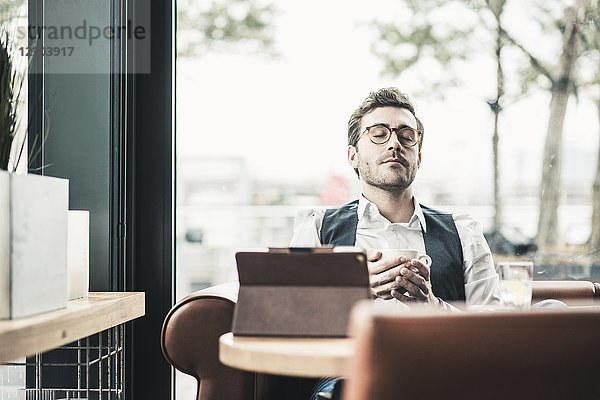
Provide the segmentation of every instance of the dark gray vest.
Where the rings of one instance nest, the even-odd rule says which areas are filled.
[[[421,205],[426,222],[427,230],[423,235],[426,252],[432,259],[431,274],[431,282],[433,291],[436,296],[446,301],[465,300],[463,262],[462,245],[453,218],[451,214],[429,208]],[[322,223],[321,234],[321,243],[339,246],[355,246],[358,218],[358,199],[339,208],[326,210]]]

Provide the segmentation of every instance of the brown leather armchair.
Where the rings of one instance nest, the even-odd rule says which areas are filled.
[[[220,362],[218,356],[218,340],[221,335],[231,330],[234,306],[237,300],[239,284],[234,281],[198,291],[185,297],[174,305],[164,319],[161,334],[161,345],[164,356],[169,363],[183,373],[193,376],[198,381],[196,400],[236,400],[269,399],[304,400],[308,399],[316,381],[315,379],[291,377],[252,373],[228,367]]]
[[[600,374],[600,308],[547,309],[518,313],[414,313],[387,315],[372,309],[371,304],[362,304],[353,311],[351,327],[356,340],[356,353],[351,362],[350,374],[345,381],[343,400],[357,400],[436,399],[440,398],[473,400],[486,399],[572,399],[595,398],[598,394],[597,378]]]
[[[175,304],[165,318],[161,334],[161,344],[164,355],[168,362],[180,371],[195,377],[198,382],[197,400],[261,399],[268,398],[307,399],[314,381],[310,379],[302,379],[279,377],[250,373],[224,366],[218,359],[218,338],[224,333],[230,331],[235,303],[237,299],[238,285],[236,281],[194,292]],[[600,286],[591,282],[569,281],[533,281],[533,302],[553,297],[570,305],[583,300],[588,301],[600,297]]]
[[[195,377],[198,382],[197,400],[250,400],[254,398],[254,374],[227,367],[220,363],[218,357],[218,340],[221,335],[231,330],[232,319],[239,285],[234,282],[216,286],[196,292],[186,297],[173,306],[165,318],[161,334],[161,344],[164,356],[170,364],[182,372]]]

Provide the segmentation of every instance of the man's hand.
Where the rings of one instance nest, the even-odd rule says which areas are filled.
[[[383,299],[388,299],[395,298],[405,303],[414,302],[439,302],[431,290],[430,275],[430,268],[417,259],[409,260],[403,256],[396,257],[384,260],[380,260],[382,253],[372,248],[367,251],[367,256],[371,287],[373,294]]]
[[[398,288],[391,291],[391,296],[403,302],[423,302],[427,303],[432,302],[438,304],[439,300],[434,296],[431,288],[430,277],[430,268],[426,265],[417,259],[412,259],[400,268],[400,275],[395,278]]]
[[[392,298],[391,290],[401,289],[396,281],[396,278],[401,276],[400,271],[404,267],[408,260],[406,256],[400,256],[383,260],[381,260],[382,253],[378,250],[374,249],[370,249],[366,252],[367,256],[370,279],[371,288],[373,295],[387,300]]]

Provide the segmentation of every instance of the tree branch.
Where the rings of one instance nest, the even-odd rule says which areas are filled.
[[[502,36],[506,38],[509,42],[521,50],[529,59],[532,66],[542,74],[548,78],[553,86],[555,83],[555,79],[549,71],[549,70],[542,65],[542,62],[535,57],[522,45],[507,32],[500,27]]]

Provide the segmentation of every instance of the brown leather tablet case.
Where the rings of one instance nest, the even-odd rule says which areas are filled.
[[[235,335],[260,336],[299,336],[322,337],[345,337],[350,311],[356,301],[370,298],[369,280],[365,254],[359,251],[335,252],[331,249],[292,248],[292,249],[274,249],[269,252],[237,252],[236,257],[240,285],[238,301],[235,309],[232,330]]]

